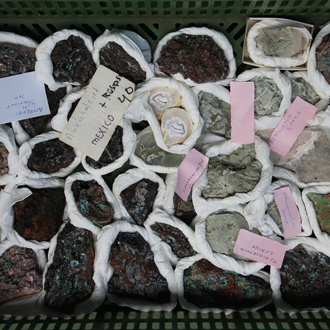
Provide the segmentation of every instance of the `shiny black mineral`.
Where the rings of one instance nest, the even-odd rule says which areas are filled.
[[[75,158],[75,154],[74,149],[70,146],[64,143],[57,138],[44,141],[36,144],[33,149],[27,163],[27,167],[32,171],[40,172],[50,174],[57,172],[61,169],[67,167],[71,165]]]
[[[328,83],[330,84],[330,34],[327,34],[323,39],[319,46],[317,47],[315,52],[316,58],[316,69],[317,69],[321,72]]]
[[[141,298],[159,303],[165,303],[170,301],[170,293],[166,279],[160,273],[154,260],[154,255],[150,246],[138,232],[128,233],[130,232],[120,232],[112,245],[109,260],[110,265],[113,269],[113,274],[108,283],[108,292],[115,295],[122,296]]]
[[[186,202],[180,196],[175,193],[174,194],[173,200],[174,206],[174,215],[188,225],[189,225],[196,216],[197,215],[194,208],[192,200],[192,194],[190,193]]]
[[[93,271],[94,255],[94,245],[92,233],[88,230],[75,227],[68,222],[57,238],[57,243],[52,264],[49,267],[45,277],[45,288],[46,294],[44,300],[44,304],[54,308],[66,314],[70,314],[74,311],[75,305],[88,299],[91,295],[94,289]]]
[[[7,149],[3,143],[1,141],[0,144],[0,176],[1,176],[8,173],[9,172],[8,161],[8,157],[9,153]]]
[[[14,245],[7,249],[0,258],[0,304],[13,299],[23,296],[38,293],[43,290],[42,273],[38,266],[36,253],[31,249]]]
[[[112,218],[113,214],[113,208],[108,202],[104,193],[102,186],[98,184],[95,180],[85,181],[81,180],[77,180],[73,182],[71,187],[77,206],[78,211],[95,225],[101,228],[111,223]]]
[[[96,66],[90,53],[85,44],[83,39],[77,36],[71,35],[68,39],[57,42],[51,54],[51,58],[53,65],[53,76],[55,81],[72,83],[87,84],[90,80],[96,70]]]
[[[123,190],[120,194],[123,204],[132,218],[137,224],[142,225],[152,211],[153,209],[154,202],[158,192],[159,184],[158,182],[154,182],[148,179],[144,178]]]

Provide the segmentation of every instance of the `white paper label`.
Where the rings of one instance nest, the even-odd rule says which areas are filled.
[[[60,140],[73,147],[95,160],[98,160],[104,150],[132,99],[134,94],[135,86],[133,83],[104,66],[100,65],[97,70],[64,129],[60,136]]]

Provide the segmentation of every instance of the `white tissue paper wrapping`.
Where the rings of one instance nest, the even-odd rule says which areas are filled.
[[[106,183],[102,177],[103,176],[95,176],[85,172],[76,172],[67,177],[65,181],[65,185],[64,190],[68,207],[68,216],[72,224],[77,227],[84,228],[89,230],[96,235],[103,229],[95,225],[88,219],[82,215],[79,211],[71,188],[74,181],[79,180],[84,181],[88,181],[95,180],[102,188],[107,201],[113,209],[113,216],[112,221],[121,219],[121,211],[117,201],[115,197]]]
[[[9,172],[0,176],[0,185],[5,185],[11,182],[17,176],[18,172],[18,149],[16,145],[14,134],[11,128],[6,125],[0,125],[0,142],[4,145],[8,152],[8,156],[7,160]]]
[[[191,312],[212,313],[221,313],[223,312],[227,315],[233,312],[233,309],[222,309],[214,307],[209,307],[201,308],[197,306],[191,302],[187,301],[184,297],[184,292],[183,275],[185,270],[201,259],[206,259],[212,263],[214,263],[208,257],[203,255],[198,254],[192,257],[181,259],[178,263],[175,269],[175,275],[178,287],[178,296],[181,307]],[[255,305],[247,309],[239,309],[238,312],[254,312],[270,303],[272,299],[270,298]],[[266,272],[258,271],[252,275],[259,277],[268,283],[269,283],[269,276]],[[226,266],[228,265],[225,261],[219,265],[214,265],[217,267],[226,270],[232,270]],[[237,272],[242,275],[241,273]]]
[[[43,82],[48,86],[50,90],[54,91],[61,87],[73,85],[81,85],[77,82],[73,83],[55,81],[53,74],[53,66],[51,58],[51,54],[57,42],[68,39],[72,35],[82,38],[87,48],[92,56],[93,50],[93,42],[91,37],[80,31],[72,29],[64,29],[59,31],[58,31],[44,39],[38,46],[36,51],[36,55],[37,61],[36,60],[35,70],[37,79]]]
[[[268,145],[257,136],[255,136],[255,146],[256,158],[262,165],[262,167],[260,179],[256,186],[250,191],[246,193],[236,193],[235,195],[222,198],[211,198],[205,199],[202,195],[202,191],[208,185],[207,171],[207,167],[198,180],[194,184],[192,192],[192,198],[195,210],[198,215],[209,214],[222,209],[239,204],[244,204],[252,200],[254,200],[262,196],[271,183],[273,172],[273,166],[269,158],[270,149],[269,149]],[[207,146],[205,155],[209,157],[213,157],[220,154],[229,155],[242,146],[241,144],[231,143],[229,139],[222,142],[212,144]]]
[[[291,84],[289,80],[285,75],[281,73],[279,69],[267,68],[258,68],[256,69],[246,70],[237,77],[235,81],[243,82],[248,81],[253,78],[259,76],[263,76],[274,80],[277,86],[280,90],[283,97],[278,110],[274,112],[270,115],[266,115],[260,116],[255,114],[255,131],[260,130],[271,128],[275,128],[279,122],[282,118],[286,110],[290,107],[291,103]]]
[[[282,295],[280,290],[281,280],[280,273],[280,269],[271,266],[270,271],[270,281],[271,287],[273,291],[273,295],[275,304],[277,310],[283,313],[288,313],[291,317],[294,313],[309,312],[328,311],[327,307],[313,308],[297,309],[293,307],[293,306],[282,299]],[[297,238],[293,238],[281,241],[281,243],[287,246],[287,251],[294,249],[298,244],[305,244],[310,246],[330,257],[329,249],[321,243],[321,242],[314,238],[306,237],[301,237]]]
[[[132,128],[131,124],[126,118],[122,118],[118,125],[123,128],[122,145],[123,143],[123,155],[111,163],[103,167],[99,168],[95,168],[88,164],[86,160],[86,155],[82,153],[82,157],[81,161],[84,168],[87,172],[93,175],[98,176],[105,175],[114,171],[122,167],[127,160],[129,159],[130,155],[134,152],[136,144],[136,135]]]
[[[148,219],[144,222],[144,226],[147,230],[155,239],[157,241],[161,244],[169,260],[174,267],[180,259],[173,251],[170,245],[160,238],[157,233],[154,232],[151,227],[153,225],[156,223],[163,223],[167,225],[171,226],[181,231],[191,245],[195,252],[199,252],[200,248],[195,239],[195,234],[193,230],[187,225],[182,221],[174,216],[169,215],[165,212],[159,209],[155,209],[149,216]]]
[[[145,228],[137,225],[133,225],[126,221],[116,221],[116,222],[103,228],[103,230],[99,233],[96,245],[96,250],[98,253],[98,259],[95,261],[100,265],[101,273],[103,277],[104,286],[106,287],[113,274],[113,269],[109,263],[109,257],[112,245],[120,232],[138,232],[149,244],[154,255],[154,260],[161,274],[167,281],[171,297],[169,303],[159,303],[133,297],[118,296],[113,294],[107,293],[107,296],[110,301],[120,306],[126,306],[136,310],[145,312],[152,311],[171,311],[177,305],[177,287],[172,266],[161,246],[153,237],[149,235]]]
[[[68,175],[80,164],[81,160],[81,152],[74,148],[75,157],[73,161],[68,167],[62,168],[58,171],[50,174],[40,172],[32,171],[27,167],[27,163],[31,155],[32,151],[36,144],[42,142],[57,138],[59,138],[60,133],[55,131],[52,131],[38,135],[30,140],[24,143],[19,149],[19,158],[18,162],[19,176],[26,176],[35,179],[43,179],[53,177],[64,177]]]
[[[157,208],[161,208],[165,193],[165,185],[163,179],[154,172],[137,168],[133,168],[117,176],[113,183],[113,193],[117,200],[121,210],[122,214],[122,218],[130,222],[131,223],[135,224],[135,222],[130,215],[125,207],[123,203],[120,195],[123,190],[139,181],[143,179],[148,179],[154,182],[158,182],[159,185],[157,194],[153,206],[153,210]]]
[[[29,37],[16,34],[12,32],[1,31],[0,34],[0,42],[5,43],[3,42],[20,45],[32,48],[37,48],[38,44],[38,43]]]
[[[151,56],[150,46],[148,44],[146,40],[142,38],[143,37],[138,38],[136,33],[129,31],[120,30],[114,29],[110,31],[106,29],[101,36],[100,36],[95,40],[94,44],[93,59],[97,66],[101,65],[100,64],[100,58],[99,53],[102,48],[106,46],[109,42],[113,42],[119,45],[131,56],[138,62],[141,68],[146,74],[146,80],[148,80],[154,76],[153,66],[149,64]],[[142,49],[139,49],[141,45]]]
[[[268,20],[263,20],[253,25],[249,31],[247,37],[247,47],[250,57],[256,64],[260,64],[269,67],[295,67],[303,64],[307,62],[309,53],[309,48],[308,46],[309,40],[312,40],[312,36],[308,30],[302,25],[293,22],[273,19],[266,19]],[[300,32],[301,32],[302,38],[306,40],[306,46],[303,52],[291,57],[269,56],[264,53],[257,45],[256,38],[259,36],[260,30],[265,28],[267,29],[276,30],[288,26],[292,27]]]
[[[187,85],[172,78],[159,78],[155,77],[141,84],[135,92],[133,100],[125,112],[124,117],[135,123],[145,120],[147,120],[154,134],[157,145],[162,149],[168,152],[182,154],[186,154],[195,144],[201,133],[203,125],[203,120],[200,115],[198,107],[198,103],[191,89]],[[186,110],[190,117],[193,123],[192,132],[188,138],[182,143],[173,145],[169,147],[165,144],[160,124],[152,108],[148,102],[148,98],[152,89],[158,86],[163,86],[177,89],[182,96],[182,102],[180,107]]]
[[[236,74],[236,61],[233,52],[232,46],[226,36],[220,32],[215,30],[204,27],[191,27],[187,28],[184,28],[174,32],[168,34],[163,37],[158,43],[154,53],[154,59],[155,71],[156,75],[161,76],[167,76],[158,68],[157,61],[159,59],[162,48],[166,45],[168,41],[177,35],[183,34],[196,35],[206,35],[212,38],[217,45],[223,50],[229,66],[229,74],[225,79],[216,81],[215,83],[223,85],[229,85],[230,81],[234,79]],[[199,84],[195,82],[189,78],[185,79],[181,73],[177,73],[171,76],[178,80],[186,83],[190,86],[195,86]]]
[[[301,220],[301,234],[296,236],[309,236],[313,233],[307,216],[305,206],[302,199],[301,193],[298,187],[292,183],[288,181],[282,180],[277,180],[271,184],[265,192],[263,196],[254,201],[249,202],[245,208],[245,214],[249,214],[251,216],[253,228],[254,227],[258,228],[261,233],[266,236],[272,235],[274,233],[280,236],[283,236],[283,234],[278,226],[268,213],[266,214],[268,204],[274,201],[274,196],[273,191],[279,188],[284,187],[289,187],[296,204]]]
[[[318,33],[314,39],[311,47],[308,59],[307,66],[307,73],[313,87],[321,91],[330,99],[330,84],[326,80],[322,73],[317,69],[316,56],[316,50],[321,43],[324,37],[330,33],[330,22],[323,26],[322,28]]]
[[[24,296],[11,300],[0,305],[0,314],[8,316],[18,316],[27,317],[40,315],[38,300],[42,292],[38,293]],[[47,258],[44,250],[32,248],[36,254],[37,258],[37,263],[42,275],[44,269],[47,262]],[[8,249],[15,244],[11,242],[7,240],[0,243],[0,257]]]
[[[0,208],[2,211],[0,219],[0,225],[5,236],[14,244],[35,249],[45,249],[49,248],[49,241],[26,240],[15,231],[13,227],[14,223],[14,216],[13,205],[18,202],[23,200],[33,194],[30,189],[26,187],[19,187],[22,186],[28,186],[35,189],[50,188],[62,188],[64,191],[64,181],[58,178],[42,179],[35,180],[33,179],[26,178],[21,181],[16,180],[12,183],[6,186],[6,188],[2,191],[0,203]],[[67,207],[66,205],[63,216],[63,221],[67,216]]]
[[[100,250],[98,252],[96,245],[97,238],[93,233],[94,247],[94,254],[93,275],[93,279],[95,284],[94,289],[90,297],[86,300],[75,305],[74,313],[69,314],[65,314],[58,311],[54,308],[50,307],[44,305],[44,300],[46,293],[44,289],[39,297],[40,310],[40,314],[42,315],[54,317],[62,317],[67,318],[80,316],[85,314],[89,314],[102,305],[106,297],[106,290],[105,286],[101,272],[101,265],[98,263]],[[52,238],[49,249],[48,254],[48,261],[45,268],[43,275],[43,282],[45,286],[45,277],[50,266],[52,264],[56,248],[58,235],[64,228],[67,222],[65,222],[61,227],[57,235]]]

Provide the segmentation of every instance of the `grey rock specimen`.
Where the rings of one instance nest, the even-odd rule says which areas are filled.
[[[306,80],[301,77],[291,78],[290,80],[292,88],[291,101],[292,102],[294,101],[297,96],[298,96],[304,100],[314,105],[315,104],[319,101],[320,101],[321,97],[317,94],[315,90]]]
[[[276,201],[273,201],[267,205],[266,215],[267,213],[274,221],[277,225],[283,234],[284,231],[281,218],[280,213],[275,202]]]

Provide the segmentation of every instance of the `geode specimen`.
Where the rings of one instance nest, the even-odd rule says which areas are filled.
[[[86,181],[81,180],[77,180],[72,183],[71,189],[73,193],[77,206],[78,211],[95,225],[101,228],[111,223],[113,214],[113,208],[108,202],[104,193],[103,187],[94,180]]]
[[[194,208],[192,200],[192,193],[190,192],[188,196],[187,201],[184,201],[178,194],[174,193],[173,199],[174,207],[174,215],[188,225],[190,225],[191,222],[196,216],[197,215]]]
[[[122,139],[123,135],[123,129],[121,126],[117,126],[110,140],[101,155],[98,161],[93,160],[93,159],[87,156],[86,158],[86,162],[95,169],[99,169],[108,165],[114,162],[114,161],[122,156],[124,151]]]
[[[56,173],[61,169],[70,166],[73,162],[76,156],[73,148],[59,140],[58,138],[54,138],[49,140],[38,143],[35,145],[29,158],[27,163],[27,167],[32,171],[40,172],[48,174]]]
[[[284,228],[283,228],[281,216],[277,206],[275,202],[276,201],[273,201],[267,205],[266,215],[267,213],[274,221],[281,231],[282,233],[284,232]]]
[[[14,245],[7,249],[0,257],[0,304],[19,297],[41,292],[43,288],[42,273],[38,266],[36,253],[31,249]]]
[[[307,245],[299,244],[293,249],[286,252],[280,272],[281,282],[280,290],[282,294],[282,298],[293,306],[298,309],[312,307],[323,307],[330,305],[330,258],[324,254]]]
[[[159,303],[165,303],[170,301],[170,293],[167,281],[161,274],[154,260],[154,255],[150,246],[138,232],[120,232],[112,245],[109,259],[109,263],[113,270],[113,274],[108,283],[108,293],[119,296],[123,296],[141,298]]]
[[[124,206],[132,218],[137,224],[142,225],[152,211],[153,209],[154,202],[158,192],[159,184],[158,182],[154,182],[148,179],[144,178],[124,189],[120,194]]]
[[[61,225],[66,201],[63,189],[56,189],[48,188],[36,189],[28,187],[32,192],[32,194],[23,200],[15,203],[13,206],[14,214],[14,223],[13,227],[16,232],[26,240],[49,241],[57,232]]]
[[[0,176],[7,174],[9,172],[8,159],[9,153],[7,149],[3,143],[1,141],[0,144]]]
[[[36,59],[35,53],[36,49],[32,47],[30,47],[4,42],[0,42],[0,78],[29,72],[34,71]]]
[[[329,61],[330,53],[330,34],[327,34],[322,40],[320,44],[316,49],[315,53],[316,59],[316,69],[319,70],[329,84],[330,84],[330,59]]]
[[[99,55],[100,59],[100,64],[114,71],[120,75],[124,77],[135,84],[142,82],[146,79],[146,73],[141,67],[137,60],[126,52],[123,47],[118,44],[114,42],[108,42],[107,45],[100,49]]]
[[[310,192],[306,194],[309,199],[313,204],[316,213],[316,217],[320,226],[321,231],[326,233],[330,235],[330,194],[322,194]]]
[[[82,38],[77,36],[71,35],[68,39],[57,42],[51,53],[51,58],[53,66],[53,76],[55,81],[72,83],[87,84],[90,80],[96,70],[96,66],[94,62],[91,54],[87,48]]]
[[[183,277],[184,293],[184,297],[188,302],[192,303],[200,308],[204,308],[211,307],[223,309],[239,309],[250,308],[261,302],[266,302],[270,301],[272,293],[269,283],[259,277],[253,275],[245,276],[239,274],[235,272],[222,269],[215,266],[205,259],[201,259],[183,271]]]
[[[61,312],[68,314],[73,312],[76,304],[89,299],[94,289],[95,284],[93,278],[94,249],[94,245],[92,233],[88,230],[75,227],[71,224],[67,223],[64,228],[57,237],[57,244],[54,254],[53,261],[49,267],[45,277],[45,292],[44,305],[55,308]]]
[[[255,113],[261,116],[266,115],[270,115],[274,112],[278,111],[283,98],[282,93],[273,79],[262,76],[256,76],[249,81],[254,82],[255,88]]]
[[[183,233],[182,231],[177,228],[167,224],[158,222],[156,222],[150,226],[153,232],[158,236],[171,247],[172,251],[178,258],[182,258],[192,256],[196,254],[196,252],[191,245],[187,237]]]
[[[210,36],[204,35],[190,35],[182,33],[171,38],[163,47],[160,52],[159,58],[157,59],[156,63],[161,71],[169,75],[173,75],[177,73],[181,73],[185,79],[189,78],[193,81],[197,83],[213,82],[227,78],[229,74],[229,65],[224,52],[214,40]]]
[[[306,80],[301,77],[291,78],[290,80],[292,88],[291,101],[292,102],[294,101],[297,96],[298,96],[307,102],[308,102],[314,105],[315,104],[319,101],[320,101],[321,97],[317,94],[315,90]]]
[[[50,114],[42,116],[21,120],[19,122],[24,130],[31,136],[29,137],[34,137],[42,133],[46,126],[56,114],[57,114],[61,99],[66,95],[66,88],[60,88],[55,91],[50,90],[46,84],[45,89],[50,111]]]
[[[254,189],[261,177],[262,165],[255,157],[256,154],[254,144],[248,144],[236,149],[231,155],[220,155],[210,158],[209,161],[207,171],[208,183],[206,187],[204,188],[202,193],[205,198],[223,198],[234,195],[237,193],[245,193]]]

